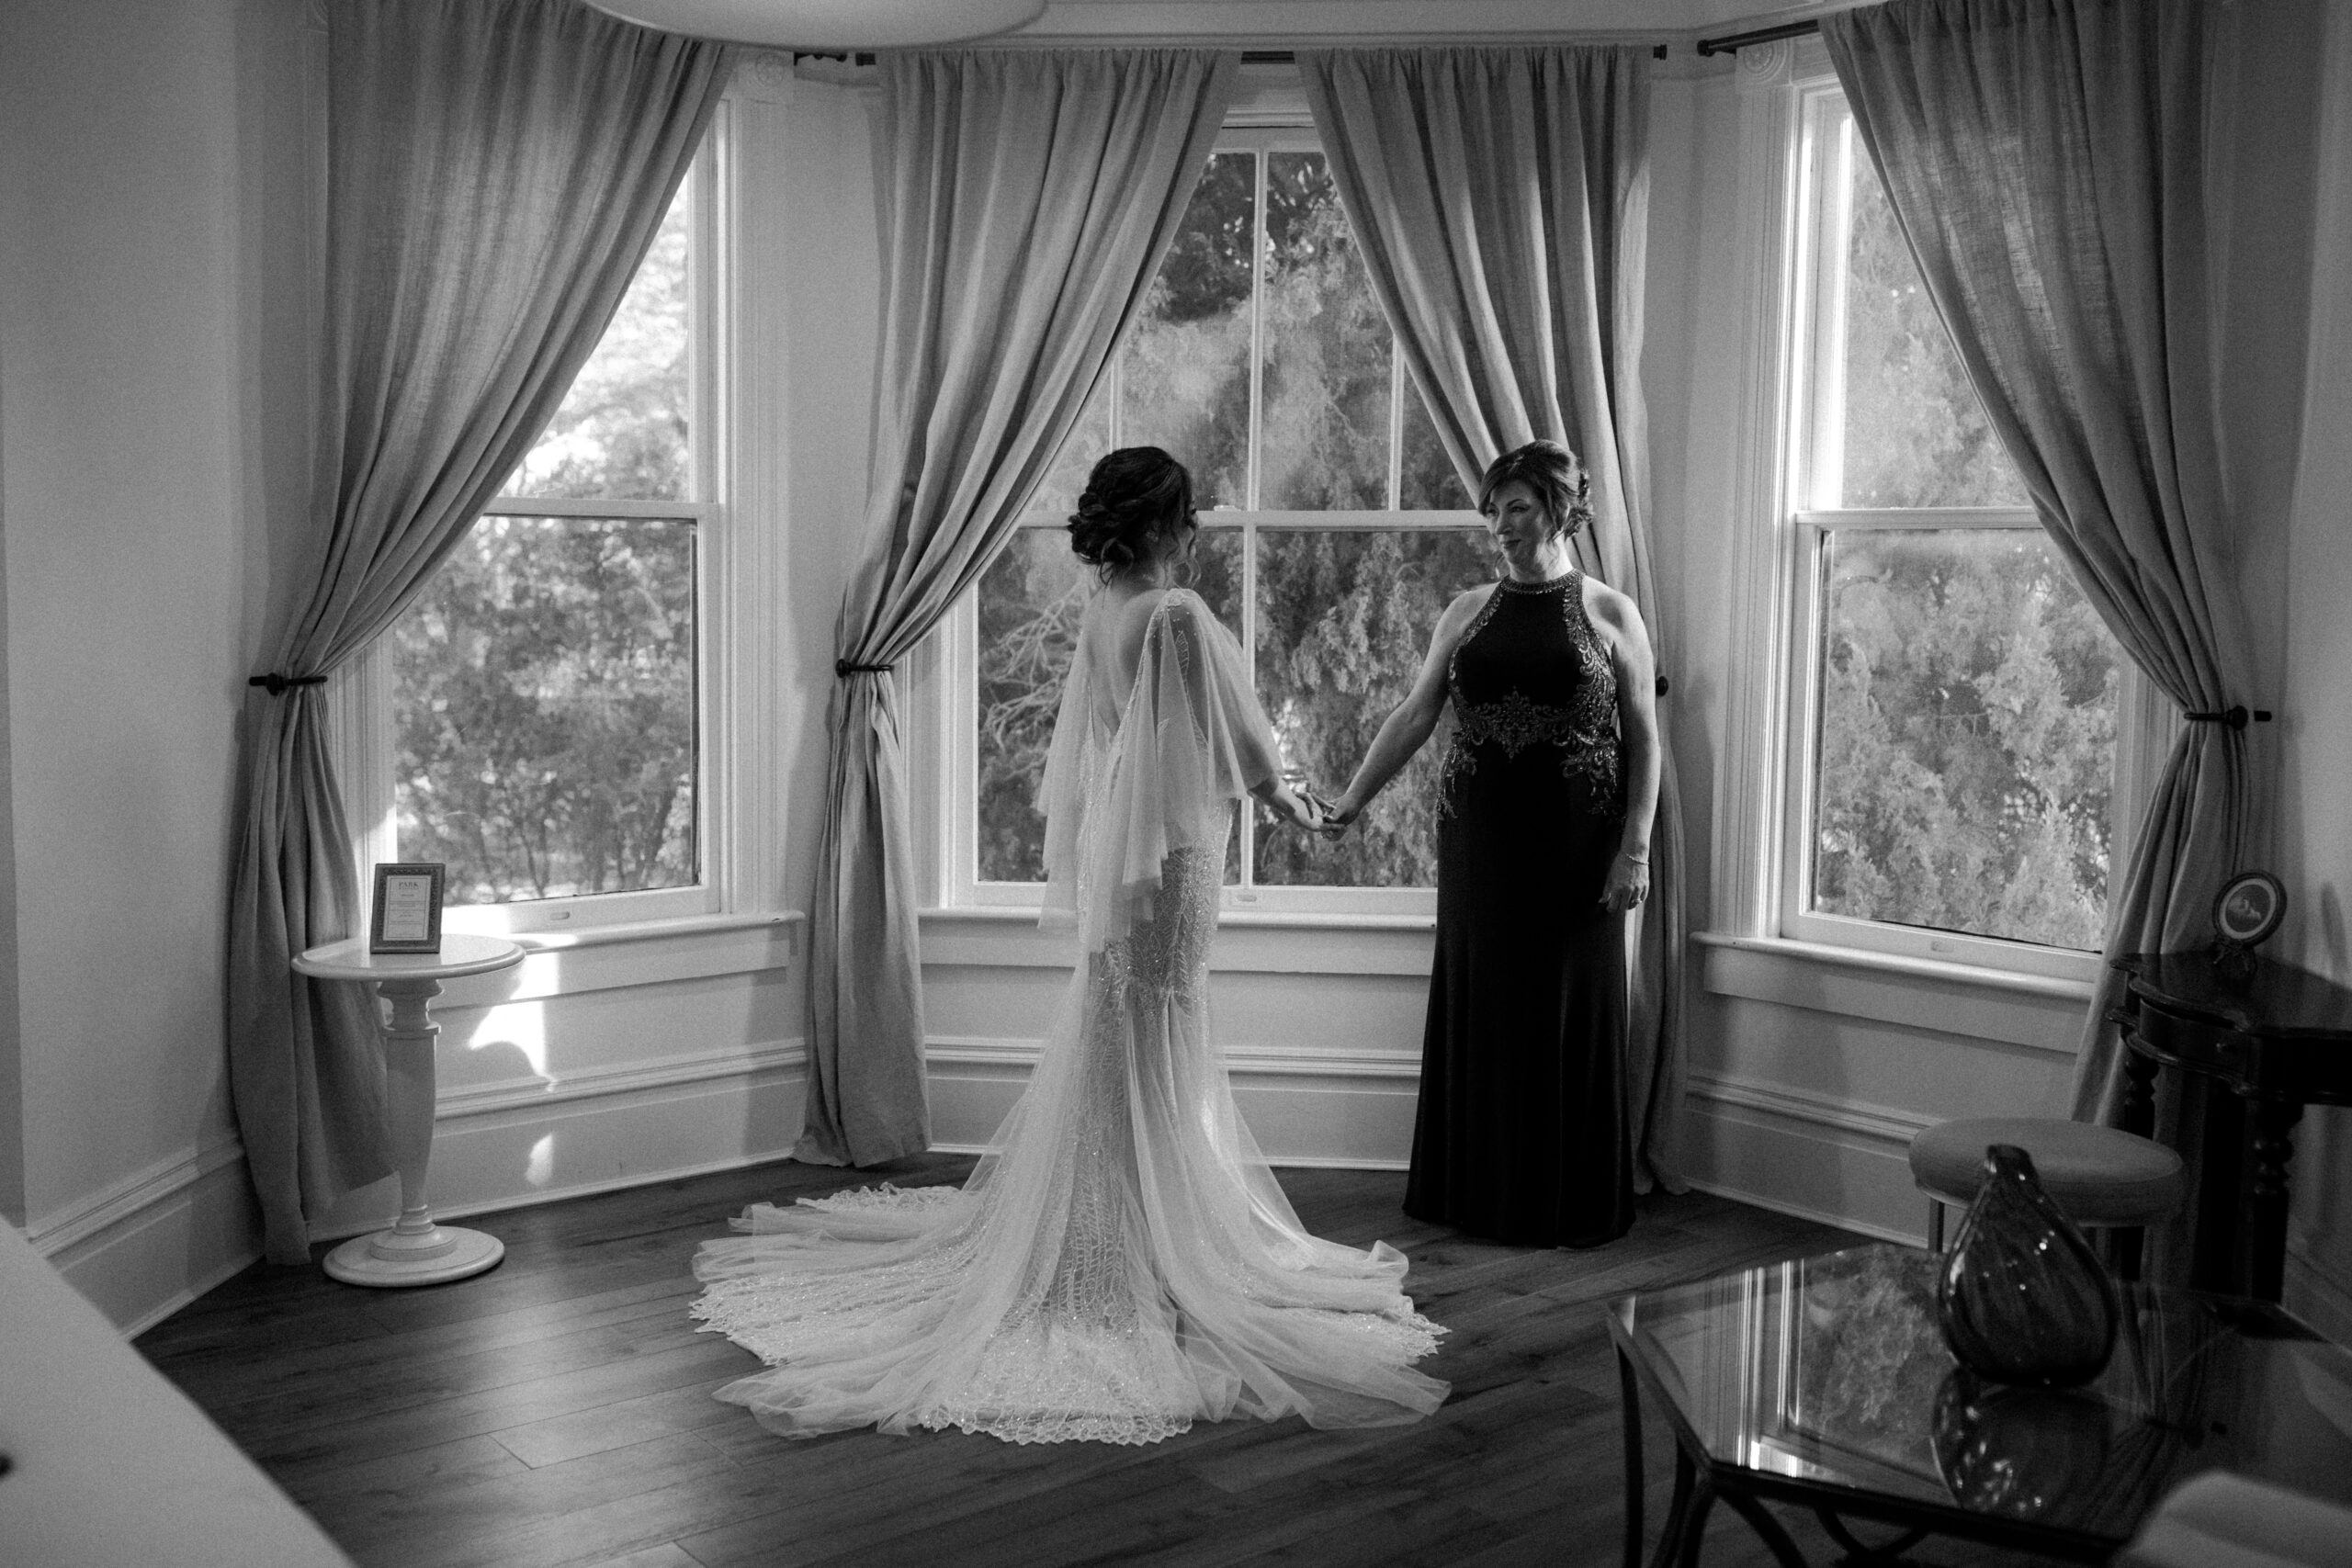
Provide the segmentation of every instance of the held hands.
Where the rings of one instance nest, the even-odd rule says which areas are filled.
[[[1622,850],[1613,859],[1605,880],[1600,901],[1611,914],[1622,914],[1645,900],[1650,887],[1650,873],[1647,859],[1634,859]]]
[[[1326,831],[1326,807],[1311,790],[1301,788],[1295,789],[1286,781],[1261,798],[1278,821],[1291,824],[1309,832]]]

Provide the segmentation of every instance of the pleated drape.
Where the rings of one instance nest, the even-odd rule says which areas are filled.
[[[799,1160],[867,1166],[926,1148],[929,1137],[915,907],[897,688],[889,671],[976,581],[1010,535],[1148,291],[1219,130],[1238,56],[1206,50],[931,51],[886,56],[882,64],[883,315],[865,548],[838,615],[828,790],[811,918],[808,1102]]]
[[[569,0],[334,0],[329,6],[328,201],[313,555],[272,604],[272,674],[313,683],[367,645],[399,615],[537,437],[617,306],[693,154],[725,83],[728,50],[624,24]],[[309,1215],[390,1169],[380,1122],[384,1086],[371,998],[294,975],[292,955],[356,931],[351,840],[329,758],[322,686],[300,682],[254,694],[243,716],[242,835],[233,868],[226,1008],[234,1109],[273,1262],[306,1260]]]
[[[2249,699],[2251,657],[2233,581],[2214,412],[2206,211],[2209,7],[2199,0],[1901,0],[1824,17],[1822,31],[1865,143],[1968,374],[2056,546],[2109,628],[2141,670],[2188,714],[2219,715]],[[2204,945],[2212,897],[2236,865],[2249,810],[2245,748],[2239,730],[2210,718],[2184,727],[2111,892],[2107,955]],[[2108,970],[2092,1008],[2075,1076],[2075,1115],[2111,1122],[2120,1107],[2121,1043],[2106,1013],[2120,999],[2120,978]],[[2203,1121],[2168,1074],[2158,1116],[2195,1167]],[[2181,1278],[2188,1223],[2154,1238],[2151,1269]]]
[[[1581,566],[1634,599],[1665,667],[1668,661],[1647,531],[1646,417],[1639,375],[1647,209],[1648,51],[1625,46],[1300,51],[1307,97],[1370,276],[1448,455],[1471,491],[1493,457],[1541,436],[1576,451],[1590,471],[1593,525],[1577,543]],[[1686,925],[1681,808],[1671,745],[1666,745],[1652,851],[1654,898],[1634,918],[1627,1111],[1636,1135],[1638,1183],[1678,1185],[1671,1145],[1682,1080],[1682,972]]]

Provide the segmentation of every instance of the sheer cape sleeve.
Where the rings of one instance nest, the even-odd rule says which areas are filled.
[[[1114,724],[1102,691],[1115,677],[1082,636],[1068,679],[1037,802],[1046,821],[1046,892],[1040,923],[1048,930],[1077,931],[1087,951],[1097,951],[1148,921],[1167,859],[1182,851],[1222,857],[1230,829],[1232,802],[1273,774],[1279,755],[1271,725],[1249,681],[1238,642],[1189,589],[1169,591],[1151,613],[1132,683]]]

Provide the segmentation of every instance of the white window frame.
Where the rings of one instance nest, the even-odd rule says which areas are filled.
[[[977,877],[976,803],[978,778],[977,594],[968,594],[948,615],[916,660],[913,680],[931,753],[945,765],[927,770],[934,795],[926,810],[933,899],[944,908],[1018,910],[1040,908],[1043,884],[982,881]],[[1248,506],[1203,510],[1198,515],[1203,532],[1231,530],[1243,535],[1239,637],[1253,682],[1256,679],[1257,534],[1266,530],[1346,532],[1441,530],[1484,534],[1485,523],[1475,510],[1269,510],[1257,507],[1263,364],[1260,294],[1253,294],[1251,341],[1252,408],[1246,479]],[[1256,824],[1254,807],[1242,813],[1232,872],[1239,880],[1222,890],[1225,911],[1318,918],[1433,919],[1435,888],[1255,886],[1250,879]],[[1256,152],[1256,209],[1262,235],[1269,152],[1324,151],[1319,135],[1306,119],[1302,99],[1294,110],[1267,109],[1262,96],[1245,113],[1229,116],[1215,151]],[[1394,509],[1399,497],[1405,399],[1414,394],[1400,355],[1392,351],[1389,457],[1385,499]],[[1117,378],[1124,374],[1124,352],[1112,367],[1110,447],[1122,445]],[[1021,528],[1060,530],[1063,519],[1035,513],[1021,521]],[[1313,782],[1333,791],[1347,781],[1336,778]]]
[[[1839,469],[1844,269],[1821,265],[1847,227],[1842,201],[1825,199],[1830,132],[1845,114],[1845,97],[1816,39],[1743,51],[1743,217],[1750,276],[1751,333],[1738,516],[1754,519],[1736,544],[1735,646],[1755,656],[1735,685],[1717,791],[1716,932],[1843,949],[1895,960],[2078,983],[2097,980],[2099,953],[1822,913],[1810,908],[1819,689],[1815,677],[1826,607],[1819,602],[1826,544],[1838,532],[2041,528],[2032,508],[1842,509],[1824,486]],[[2111,864],[2118,874],[2170,734],[2163,703],[2127,659],[2121,659],[2114,783],[2110,798]]]
[[[696,882],[685,886],[447,908],[445,930],[514,935],[653,928],[785,911],[780,743],[775,722],[774,605],[782,603],[782,474],[737,440],[738,431],[765,428],[776,396],[760,367],[775,363],[784,345],[775,312],[758,310],[745,281],[759,278],[763,254],[746,234],[775,217],[764,209],[780,198],[759,171],[781,165],[789,70],[741,69],[718,107],[686,179],[693,183],[689,370],[693,501],[556,500],[501,495],[482,515],[673,519],[695,529]],[[392,677],[382,637],[339,671],[329,690],[338,766],[363,890],[371,863],[396,858]]]

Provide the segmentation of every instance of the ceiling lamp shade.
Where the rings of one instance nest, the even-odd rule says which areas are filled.
[[[623,19],[664,31],[772,47],[808,50],[876,50],[963,41],[1003,32],[1033,21],[1043,13],[1046,0],[589,0],[594,7]]]

